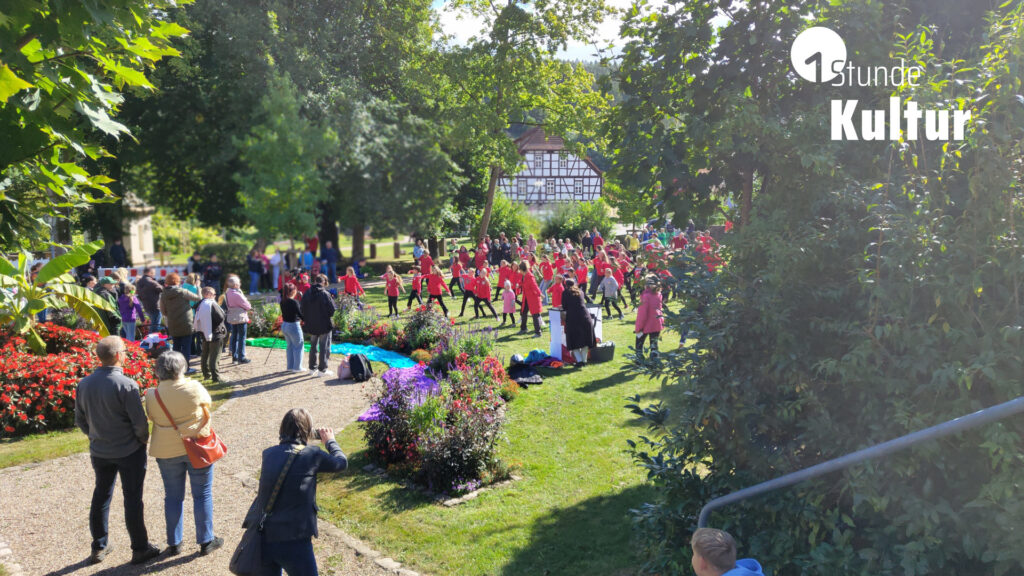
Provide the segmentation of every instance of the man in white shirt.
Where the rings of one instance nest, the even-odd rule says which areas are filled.
[[[225,321],[226,315],[222,308],[215,302],[216,290],[212,287],[204,287],[202,291],[203,300],[197,306],[194,319],[194,330],[202,335],[201,367],[204,379],[209,379],[215,382],[225,382],[220,375],[218,367],[218,359],[227,331]]]

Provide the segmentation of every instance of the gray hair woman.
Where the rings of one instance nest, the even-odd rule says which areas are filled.
[[[212,400],[208,392],[199,382],[184,376],[187,363],[183,355],[169,350],[156,359],[155,368],[158,385],[147,392],[145,400],[148,417],[154,424],[150,444],[150,455],[156,459],[165,487],[165,516],[168,545],[167,556],[180,553],[183,535],[183,507],[186,475],[191,483],[197,542],[200,546],[200,554],[205,555],[222,546],[223,539],[214,535],[212,486],[214,465],[198,469],[193,467],[185,450],[181,437],[202,437],[210,434],[211,426],[210,408]]]
[[[240,289],[240,280],[238,276],[232,274],[227,280],[224,297],[226,316],[226,321],[229,327],[230,338],[229,347],[234,363],[250,363],[250,359],[246,357],[246,346],[247,328],[249,321],[249,313],[252,309],[252,305]]]

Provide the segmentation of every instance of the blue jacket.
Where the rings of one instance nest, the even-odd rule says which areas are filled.
[[[741,559],[736,562],[736,567],[724,573],[722,576],[763,576],[762,566],[756,560],[749,558],[745,559]]]
[[[258,524],[267,501],[292,450],[300,450],[287,474],[272,511],[264,523],[264,540],[270,542],[275,542],[304,539],[318,536],[316,496],[317,473],[344,470],[348,466],[347,458],[334,440],[326,444],[330,454],[316,447],[303,446],[292,439],[288,439],[273,447],[267,449],[263,452],[260,482],[258,494],[243,523],[244,528]]]

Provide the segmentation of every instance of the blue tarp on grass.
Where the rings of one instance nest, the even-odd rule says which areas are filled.
[[[409,368],[418,365],[413,360],[401,354],[376,347],[349,343],[336,343],[331,345],[331,353],[340,355],[363,354],[372,362],[384,363],[393,368]],[[286,343],[283,339],[273,338],[246,339],[247,346],[262,348],[275,348],[282,349],[286,348]],[[304,343],[304,350],[309,351],[309,343]]]

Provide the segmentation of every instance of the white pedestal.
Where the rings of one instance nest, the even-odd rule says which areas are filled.
[[[563,360],[563,350],[565,342],[564,314],[562,308],[549,308],[549,322],[550,342],[549,355],[559,360]],[[603,340],[602,317],[602,310],[598,304],[587,304],[588,312],[596,318],[595,325],[595,335],[597,339]]]

